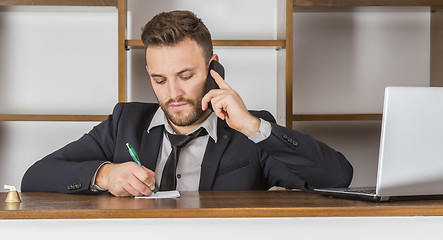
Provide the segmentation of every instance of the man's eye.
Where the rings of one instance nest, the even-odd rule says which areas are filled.
[[[160,81],[155,81],[156,83],[157,84],[161,85],[165,83],[167,81],[163,80],[158,80]]]
[[[184,80],[187,80],[193,77],[193,75],[188,75],[180,77]]]
[[[160,84],[160,85],[165,83],[167,81],[163,78],[153,78],[153,79],[156,84]]]

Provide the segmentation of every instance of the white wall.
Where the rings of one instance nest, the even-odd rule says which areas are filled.
[[[363,113],[380,112],[384,85],[427,85],[429,81],[429,12],[417,9],[392,8],[388,11],[377,9],[370,11],[353,10],[329,13],[319,12],[294,12],[294,111],[300,113]],[[116,8],[76,7],[16,7],[12,8],[0,8],[0,113],[99,114],[109,114],[117,100],[117,12]],[[128,0],[128,39],[137,39],[144,24],[158,12],[176,9],[188,9],[194,11],[207,25],[211,31],[214,39],[277,39],[285,35],[282,31],[283,1],[217,0],[157,1]],[[250,109],[269,109],[280,121],[284,120],[284,109],[281,102],[284,82],[276,80],[284,78],[284,51],[268,48],[215,47],[215,52],[219,54],[226,69],[226,81],[239,92]],[[0,184],[11,184],[19,186],[23,173],[32,163],[69,142],[78,138],[97,123],[59,122],[0,122]],[[379,122],[353,122],[311,123],[303,122],[294,124],[296,129],[313,135],[346,154],[356,168],[353,185],[367,185],[375,183],[376,162],[378,152]],[[130,49],[127,59],[128,100],[154,102],[155,98],[148,82],[142,49]]]
[[[93,114],[105,114],[112,110],[113,104],[117,98],[117,56],[117,29],[116,8],[70,7],[14,7],[4,9],[0,13],[0,30],[1,68],[0,109],[2,113]]]

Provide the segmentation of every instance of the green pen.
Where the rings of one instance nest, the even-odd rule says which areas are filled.
[[[135,151],[129,144],[130,143],[126,143],[126,145],[129,151],[129,153],[133,160],[135,162],[140,166],[142,166],[140,162],[139,158]],[[155,194],[157,193],[156,188],[155,186],[154,189],[151,191]]]

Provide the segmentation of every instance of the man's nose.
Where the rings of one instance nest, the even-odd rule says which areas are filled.
[[[176,99],[181,96],[183,95],[183,91],[181,86],[178,80],[172,80],[174,81],[170,81],[169,88],[169,97],[172,99]]]

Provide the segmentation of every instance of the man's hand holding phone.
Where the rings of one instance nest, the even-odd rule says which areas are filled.
[[[243,101],[237,92],[231,88],[217,72],[210,69],[210,73],[219,87],[219,89],[211,89],[202,99],[202,109],[203,111],[207,109],[210,102],[216,115],[223,120],[225,120],[230,127],[242,133],[248,137],[250,137],[259,131],[260,124],[260,120],[249,113]]]

